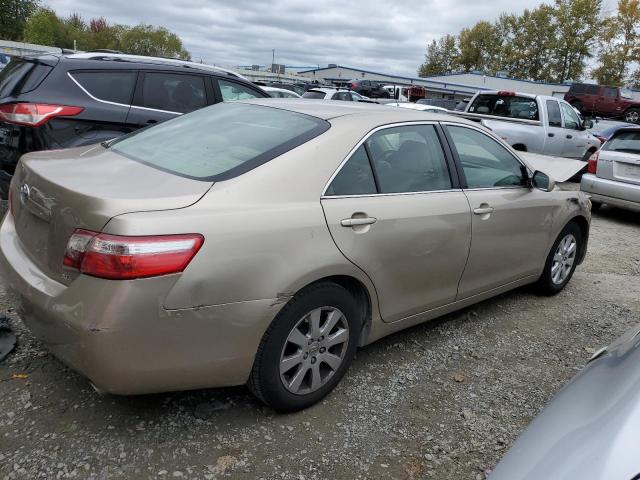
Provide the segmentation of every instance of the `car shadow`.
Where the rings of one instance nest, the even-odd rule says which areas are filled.
[[[607,205],[603,205],[597,212],[593,212],[592,215],[594,219],[603,218],[621,223],[640,226],[640,211],[635,211],[614,207]]]

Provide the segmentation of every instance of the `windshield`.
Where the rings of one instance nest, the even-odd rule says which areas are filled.
[[[602,150],[627,152],[640,154],[640,130],[628,131],[623,130],[613,134],[615,135],[603,145]]]
[[[114,151],[131,159],[174,174],[198,180],[217,181],[232,178],[252,169],[308,141],[326,131],[330,126],[328,122],[318,118],[281,109],[233,102],[214,105],[119,138],[107,145]]]
[[[623,87],[620,91],[620,94],[622,98],[629,99],[633,99],[633,95],[631,90],[624,88]]]
[[[516,118],[530,120],[539,120],[537,101],[533,98],[524,97],[512,95],[488,94],[482,94],[477,96],[469,107],[469,113],[474,113],[512,118]]]

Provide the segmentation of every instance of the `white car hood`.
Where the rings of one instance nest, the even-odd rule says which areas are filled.
[[[552,178],[557,182],[564,182],[568,180],[580,171],[585,168],[586,164],[584,161],[561,157],[549,156],[536,153],[524,152],[517,152],[521,159],[534,171],[538,170],[546,174]]]

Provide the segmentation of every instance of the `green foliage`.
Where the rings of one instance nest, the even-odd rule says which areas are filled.
[[[482,71],[488,74],[504,72],[509,76],[537,81],[562,82],[570,79],[579,80],[585,76],[587,61],[593,54],[601,27],[601,17],[602,0],[555,0],[553,5],[543,4],[533,9],[527,9],[520,15],[503,13],[496,22],[480,21],[471,27],[463,29],[454,39],[458,53],[452,58],[452,64],[462,71]],[[432,61],[435,42],[428,46],[426,61],[420,68],[419,76],[428,70],[432,76],[438,63]],[[623,2],[636,2],[639,0],[619,0]]]
[[[22,40],[23,31],[26,21],[36,10],[38,6],[38,0],[0,0],[0,38],[6,40],[17,41]]]
[[[74,14],[65,19],[60,19],[52,9],[40,8],[28,18],[24,30],[24,39],[28,42],[71,49],[86,50],[107,49],[118,50],[131,54],[177,58],[189,60],[191,55],[185,50],[179,37],[165,28],[142,24],[132,27],[124,25],[110,25],[103,17],[91,19],[88,24],[79,14]]]
[[[456,67],[455,60],[459,54],[456,43],[456,38],[450,35],[446,35],[437,41],[435,39],[428,45],[425,60],[419,71],[419,76],[424,77],[448,73],[453,72]]]

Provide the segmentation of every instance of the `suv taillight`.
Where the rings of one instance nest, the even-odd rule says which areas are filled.
[[[587,173],[594,174],[596,174],[597,168],[597,164],[599,156],[599,151],[595,151],[591,156],[588,161],[587,169]]]
[[[69,239],[63,262],[64,266],[90,276],[115,280],[121,280],[150,277],[182,272],[190,262],[203,244],[205,238],[199,234],[147,236],[118,236],[77,229]]]
[[[53,118],[61,116],[73,116],[77,115],[83,111],[84,107],[30,103],[10,103],[8,104],[0,105],[0,119],[10,123],[21,125],[36,127],[40,126]]]

